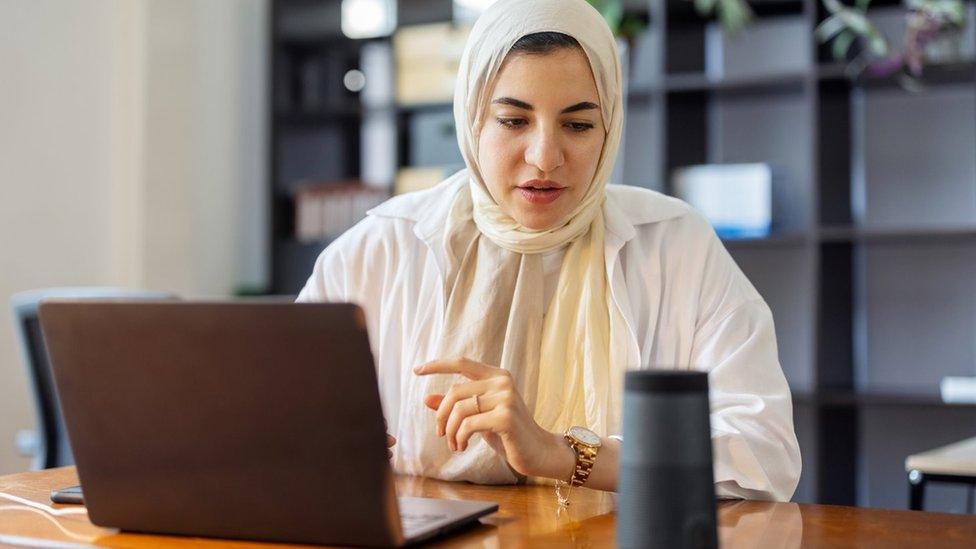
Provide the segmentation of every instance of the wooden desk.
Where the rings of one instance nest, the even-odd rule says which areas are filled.
[[[737,501],[719,503],[720,536],[723,547],[764,548],[793,547],[973,547],[976,539],[976,516],[827,506]],[[572,507],[559,513],[550,487],[488,487],[404,477],[397,480],[401,495],[493,500],[500,504],[500,512],[483,519],[481,525],[435,543],[439,547],[536,547],[576,545],[594,547],[611,546],[614,540],[613,495],[584,489],[574,491]],[[278,547],[296,549],[298,545],[277,545],[206,539],[125,534],[91,525],[84,516],[65,516],[56,520],[44,513],[27,511],[24,507],[0,499],[0,544],[10,543],[13,536],[32,538],[35,547],[40,547],[45,539],[55,543],[127,548],[158,547]],[[51,489],[77,484],[74,467],[0,477],[0,491],[48,504]]]

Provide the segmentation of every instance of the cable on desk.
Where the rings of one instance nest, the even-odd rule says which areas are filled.
[[[17,504],[0,506],[0,511],[26,511],[38,514],[54,524],[60,531],[71,538],[89,543],[95,540],[98,536],[83,535],[69,530],[56,519],[56,518],[71,515],[87,515],[87,508],[60,509],[0,491],[0,497],[13,502]],[[64,547],[66,543],[14,535],[0,534],[0,543],[26,547],[36,547],[40,548],[55,547]],[[71,544],[77,546],[81,545]]]
[[[52,515],[59,516],[78,514],[87,514],[87,508],[57,509],[47,505],[33,501],[10,494],[4,492],[0,492],[0,497],[4,498],[19,504],[43,511]]]
[[[92,546],[88,544],[67,543],[63,541],[56,541],[12,535],[0,534],[0,544],[21,547],[26,547],[42,549],[67,549],[80,548],[88,549]]]
[[[85,535],[70,531],[53,516],[41,510],[31,506],[21,505],[8,505],[4,506],[0,506],[0,511],[12,510],[33,512],[40,515],[53,524],[66,535],[74,539],[89,543],[97,539],[97,536]],[[24,545],[25,542],[30,541],[32,547],[48,547],[47,540],[40,540],[19,536],[12,536],[4,534],[0,534],[0,542],[9,543],[16,545]],[[20,540],[18,543],[11,540],[5,540],[5,538],[16,538]],[[38,542],[43,542],[45,545],[37,545]],[[63,541],[60,545],[55,544],[54,546],[63,546]],[[7,495],[1,493],[0,495]]]

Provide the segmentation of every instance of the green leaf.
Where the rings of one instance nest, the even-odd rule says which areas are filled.
[[[838,34],[832,45],[832,53],[834,58],[838,60],[844,60],[857,35],[849,30],[846,30]]]
[[[718,7],[719,18],[724,28],[732,35],[734,35],[741,31],[753,18],[753,13],[750,7],[742,0],[719,0]]]
[[[606,5],[602,12],[603,16],[607,21],[611,29],[618,29],[624,13],[623,6],[621,2],[611,2]]]
[[[855,32],[862,35],[868,35],[874,27],[866,17],[862,13],[846,8],[836,12],[836,16],[842,20],[846,26]]]
[[[835,14],[842,10],[847,9],[846,7],[837,0],[823,0],[823,4],[831,13]]]
[[[820,23],[815,30],[815,36],[822,42],[826,42],[836,35],[846,30],[846,26],[842,19],[841,19],[835,15],[831,15]]]
[[[887,55],[889,51],[889,47],[886,38],[875,30],[869,37],[868,46],[869,51],[874,55],[878,57],[883,57]]]
[[[694,4],[697,12],[701,15],[709,15],[713,10],[715,6],[717,0],[694,0]]]

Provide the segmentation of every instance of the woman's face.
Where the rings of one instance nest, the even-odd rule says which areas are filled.
[[[602,120],[597,87],[585,54],[577,48],[563,48],[544,55],[517,53],[508,56],[498,74],[481,131],[478,154],[481,168],[488,190],[502,210],[523,226],[532,230],[548,229],[563,221],[579,203],[590,185],[598,164],[606,133]]]

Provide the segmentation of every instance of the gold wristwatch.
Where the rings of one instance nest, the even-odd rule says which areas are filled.
[[[556,481],[556,496],[559,504],[565,506],[569,505],[569,493],[572,487],[582,486],[588,478],[601,445],[601,438],[586,428],[575,426],[566,431],[564,438],[576,454],[576,462],[573,473],[569,481]]]

